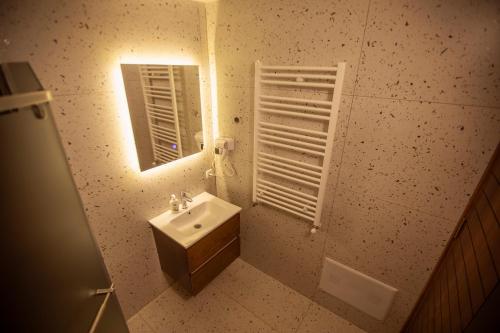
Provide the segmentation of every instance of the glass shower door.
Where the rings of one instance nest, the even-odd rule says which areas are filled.
[[[2,315],[2,327],[7,332],[89,332],[107,294],[96,294],[96,290],[110,288],[111,282],[98,249],[89,228],[80,198],[75,186],[53,119],[49,105],[45,104],[35,113],[31,107],[0,113],[0,150],[1,154],[0,171],[1,190],[0,194],[1,246],[3,259],[2,278],[2,301],[6,305]],[[3,96],[42,90],[28,63],[2,65],[2,71],[0,87]],[[95,332],[128,332],[125,320],[114,293],[111,294]]]

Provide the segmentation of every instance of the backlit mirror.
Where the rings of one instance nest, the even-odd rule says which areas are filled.
[[[200,93],[199,73],[198,66],[178,65],[122,64],[121,68],[133,131],[140,168],[142,171],[197,153],[203,149],[203,136]]]

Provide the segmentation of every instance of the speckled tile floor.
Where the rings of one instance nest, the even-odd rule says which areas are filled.
[[[175,284],[142,309],[127,322],[131,333],[207,332],[291,332],[304,333],[308,332],[321,333],[360,333],[364,331],[315,303],[240,259],[237,259],[201,292],[195,297],[190,296]]]

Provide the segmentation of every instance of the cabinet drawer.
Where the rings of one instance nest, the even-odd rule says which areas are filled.
[[[192,273],[197,269],[211,257],[223,248],[236,237],[239,235],[239,214],[237,214],[213,231],[211,232],[196,243],[187,249],[188,270]]]
[[[239,237],[236,237],[224,248],[212,258],[201,266],[195,272],[191,274],[191,290],[193,294],[196,294],[213,279],[221,272],[233,261],[240,255],[240,242]]]

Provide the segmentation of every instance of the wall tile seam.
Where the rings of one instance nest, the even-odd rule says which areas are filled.
[[[343,161],[344,153],[348,134],[351,115],[354,102],[356,87],[358,81],[359,67],[361,62],[361,58],[368,22],[371,0],[367,4],[367,11],[365,19],[364,29],[363,34],[361,41],[361,46],[358,55],[358,63],[356,68],[356,72],[353,89],[353,94],[348,94],[342,93],[342,96],[347,96],[351,97],[348,117],[346,126],[346,130],[343,136],[344,140],[341,151],[340,156],[339,166],[336,175],[337,178],[332,195],[333,199],[328,210],[328,216],[325,216],[328,220],[325,232],[325,236],[323,242],[323,246],[320,257],[319,266],[317,270],[320,273],[326,253],[326,248],[328,240],[329,231],[332,225],[331,221],[334,209],[334,205],[337,192],[337,190],[339,187],[340,178]],[[315,288],[314,292],[310,298],[314,300],[317,296],[320,289],[319,290],[319,283]]]
[[[363,95],[353,94],[352,96],[356,98],[360,97],[361,98],[369,98],[387,100],[398,101],[413,102],[433,104],[448,105],[463,107],[469,107],[484,108],[496,110],[500,109],[500,105],[498,106],[485,105],[467,104],[456,103],[436,101],[420,99],[416,99],[396,98],[389,97],[370,95]]]
[[[315,302],[311,301],[307,308],[304,312],[300,321],[296,329],[295,328],[295,332],[299,332],[303,324],[305,319],[310,311],[314,303]],[[309,300],[309,297],[308,298]]]
[[[219,90],[219,94],[224,92],[220,88],[238,89],[242,90],[251,91],[253,94],[254,88],[255,90],[255,85],[244,85],[224,84],[220,84],[219,86],[218,84]],[[344,96],[349,96],[349,97],[353,96],[353,94],[348,92],[342,92],[341,95]],[[253,105],[253,98],[252,100],[252,107]]]
[[[151,299],[147,301],[141,307],[137,307],[136,305],[136,309],[134,309],[135,312],[131,315],[130,315],[129,319],[135,315],[140,313],[145,307],[151,303],[155,302],[157,300],[169,289],[173,287],[176,282],[174,282],[170,284],[156,296],[155,296]]]
[[[272,326],[272,325],[255,313],[249,308],[247,308],[244,304],[240,303],[239,299],[234,297],[228,293],[227,293],[223,290],[222,289],[222,294],[231,300],[238,304],[243,308],[250,313],[267,326],[273,331],[271,332],[276,332],[276,331]],[[260,272],[264,272],[262,271],[259,269]],[[278,281],[278,280],[273,278],[273,279]]]
[[[152,332],[157,333],[157,329],[156,331],[153,326],[144,318],[140,312],[141,312],[142,308],[141,309],[134,314],[134,315],[138,315],[139,317],[151,331]],[[164,292],[163,290],[162,294]],[[132,316],[129,318],[130,319]]]
[[[117,92],[114,90],[85,90],[87,91],[77,92],[57,93],[53,93],[55,92],[51,91],[53,97],[63,97],[76,96],[80,96],[97,95],[95,94],[101,95],[112,94]]]
[[[245,158],[239,158],[239,159],[235,161],[234,158],[235,160],[234,156],[229,156],[229,159],[233,160],[231,162],[235,164],[238,163],[247,163],[252,164],[250,168],[252,169],[253,172],[253,158],[249,159]],[[235,167],[236,171],[236,172],[235,176],[232,177],[223,175],[224,180],[231,179],[235,179],[239,176],[243,176],[244,175],[240,174],[236,168],[236,165],[232,165]],[[237,144],[235,141],[235,150],[238,149]],[[221,136],[225,136],[222,132],[221,135]],[[253,178],[253,177],[254,176],[250,177]]]
[[[452,222],[455,220],[448,218],[433,214],[419,208],[417,208],[410,206],[405,205],[401,203],[389,200],[386,199],[381,197],[377,197],[372,195],[356,191],[353,190],[348,188],[345,188],[345,190],[349,191],[358,195],[366,197],[366,198],[384,202],[405,208],[428,216],[450,222]]]
[[[496,109],[500,109],[500,105],[497,106],[493,105],[479,105],[463,103],[453,103],[449,102],[433,101],[421,99],[393,98],[380,96],[360,95],[356,94],[356,89],[358,86],[359,79],[358,76],[359,70],[359,66],[363,57],[367,53],[364,53],[364,42],[366,31],[368,26],[367,24],[369,16],[369,12],[371,0],[368,5],[367,19],[365,23],[365,30],[363,34],[362,42],[356,76],[354,81],[353,92],[354,97],[372,97],[374,98],[385,99],[403,101],[410,101],[428,103],[434,103],[439,104],[460,106],[473,107],[489,108]]]
[[[305,318],[307,313],[309,309],[315,303],[310,297],[305,295],[299,291],[293,288],[274,277],[268,274],[245,260],[239,256],[240,260],[244,261],[244,262],[273,280],[278,282],[282,285],[294,291],[298,294],[308,299],[309,304],[306,310],[301,314],[301,318],[298,327],[293,331],[296,332]],[[253,311],[245,306],[244,304],[240,303],[240,299],[233,297],[229,292],[228,294],[223,288],[221,291],[224,295],[238,304],[257,318],[269,327],[270,327],[273,332],[277,331],[265,320]]]
[[[348,93],[342,92],[342,96],[352,96],[366,98],[384,99],[389,100],[402,101],[415,102],[435,104],[450,105],[458,106],[473,107],[493,109],[500,109],[500,105],[497,106],[495,105],[469,104],[470,103],[457,103],[435,100],[421,99],[403,98],[399,98],[389,97],[378,95],[365,95],[353,93]],[[253,91],[254,85],[225,84],[224,84],[217,85],[222,88],[236,89],[240,89],[249,91]],[[355,83],[355,88],[357,85]]]
[[[240,84],[236,83],[239,81],[235,80],[233,84],[233,82],[225,83],[218,83],[217,85],[219,89],[218,89],[220,94],[223,91],[219,88],[241,89],[250,90],[254,91],[255,85],[253,84]],[[354,93],[346,92],[342,92],[342,95],[347,96],[352,96],[353,94]],[[252,81],[254,77],[254,72],[252,75]],[[232,80],[227,80],[230,81]]]
[[[84,96],[97,94],[101,95],[110,94],[116,94],[118,90],[114,89],[82,89],[81,91],[65,92],[58,93],[51,90],[52,96],[55,97],[80,96]],[[208,84],[206,80],[205,81],[201,79],[200,80],[200,86],[202,89],[209,88],[211,87],[206,87],[207,83]],[[197,65],[200,67],[201,68],[201,65]],[[201,69],[200,70],[201,73]]]
[[[339,165],[336,176],[336,180],[332,195],[333,199],[330,204],[331,205],[328,211],[328,221],[326,229],[326,236],[323,241],[323,248],[321,252],[320,268],[321,268],[326,252],[327,241],[330,228],[332,226],[331,219],[334,209],[335,200],[339,186],[344,154],[348,136],[352,111],[355,95],[361,61],[368,22],[370,11],[371,0],[369,0],[367,6],[367,10],[365,18],[363,33],[361,40],[361,46],[357,55],[358,57],[358,62],[356,68],[356,72],[354,80],[353,92],[351,96],[351,100],[349,109],[349,113],[347,119],[346,130],[344,136],[344,140],[341,151]],[[316,296],[317,290],[313,296],[314,297]],[[319,289],[319,285],[318,285],[316,289]]]

